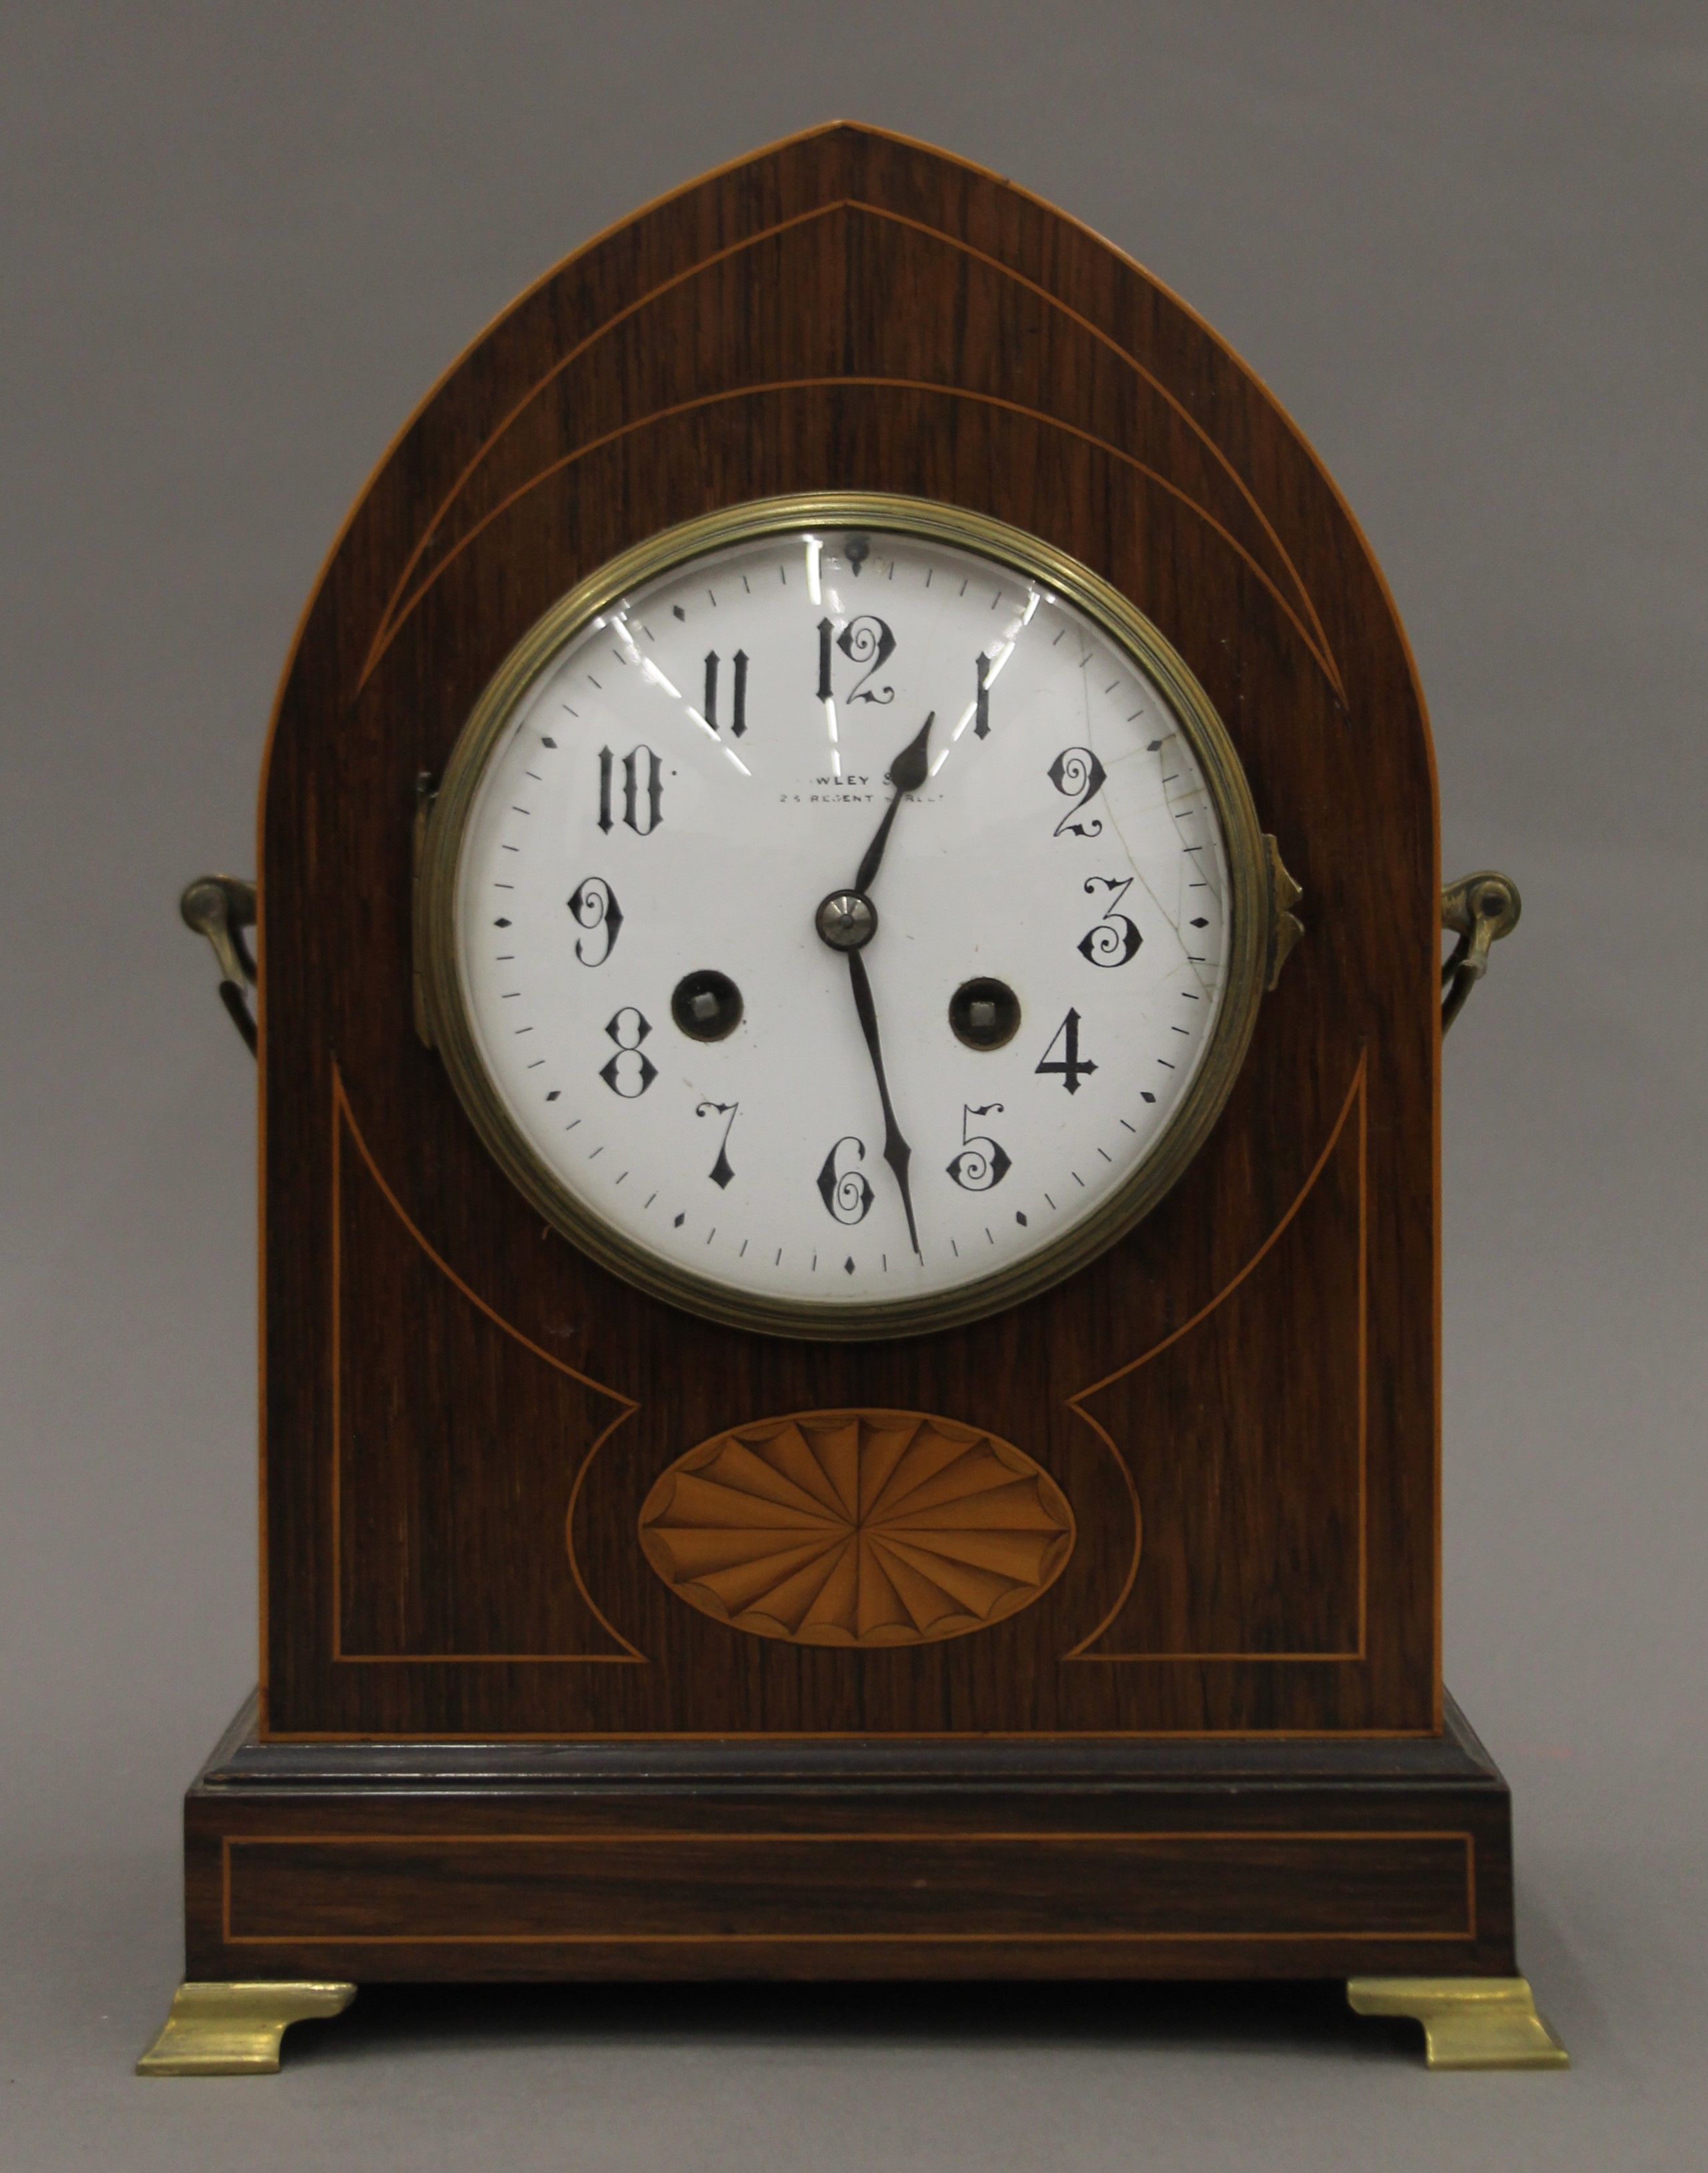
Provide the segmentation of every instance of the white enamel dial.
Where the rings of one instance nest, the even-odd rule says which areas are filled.
[[[927,535],[805,524],[695,554],[640,582],[562,633],[486,731],[463,796],[448,896],[456,995],[486,1130],[563,1227],[683,1301],[727,1316],[857,1318],[1009,1290],[1046,1260],[1075,1264],[1075,1235],[1105,1227],[1176,1125],[1224,1024],[1235,911],[1224,818],[1177,662],[1158,639],[1148,657],[1037,571]]]

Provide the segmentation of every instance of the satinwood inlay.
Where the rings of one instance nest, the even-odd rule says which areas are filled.
[[[640,1543],[653,1569],[678,1597],[713,1618],[759,1636],[830,1647],[894,1647],[954,1638],[988,1626],[1035,1601],[1062,1572],[1075,1545],[1074,1518],[1064,1494],[1030,1457],[989,1433],[942,1418],[884,1409],[804,1413],[730,1429],[688,1452],[661,1475],[640,1512]]]

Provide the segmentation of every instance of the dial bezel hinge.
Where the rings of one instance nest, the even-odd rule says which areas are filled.
[[[1265,833],[1262,842],[1268,878],[1269,925],[1265,986],[1267,992],[1276,989],[1283,967],[1305,932],[1304,925],[1293,910],[1303,896],[1302,888],[1283,864],[1276,836]]]

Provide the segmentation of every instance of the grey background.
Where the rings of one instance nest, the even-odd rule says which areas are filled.
[[[0,1492],[1,2155],[9,2166],[459,2166],[922,2168],[1307,2165],[1349,2154],[1384,2166],[1678,2167],[1701,2162],[1708,1696],[1703,1686],[1704,853],[1705,174],[1708,26],[1700,4],[1334,4],[1334,0],[846,5],[111,5],[16,0],[0,21],[3,938]],[[1449,872],[1498,864],[1522,883],[1527,915],[1447,1049],[1447,1673],[1516,1790],[1523,1959],[1579,2062],[1570,2076],[1427,2077],[1407,2026],[1349,2023],[1328,1992],[367,1995],[343,2024],[303,2033],[276,2081],[144,2084],[127,2073],[178,1976],[177,1797],[254,1672],[252,1076],[173,902],[192,872],[252,868],[252,802],[269,700],[300,607],[349,501],[424,387],[519,288],[603,225],[715,163],[838,112],[935,140],[1068,207],[1167,279],[1235,342],[1312,437],[1367,528],[1408,622],[1435,714]]]

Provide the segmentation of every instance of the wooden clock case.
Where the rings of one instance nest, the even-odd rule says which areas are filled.
[[[264,1569],[262,1688],[190,1791],[186,1817],[187,1975],[197,1981],[644,1976],[1512,1976],[1508,1792],[1442,1690],[1439,1667],[1440,878],[1431,742],[1404,635],[1371,554],[1322,467],[1271,396],[1191,310],[1089,230],[985,171],[864,127],[833,125],[711,174],[581,249],[502,315],[427,397],[352,510],[308,607],[278,702],[261,807]],[[1210,1141],[1160,1208],[1089,1269],[999,1317],[913,1340],[818,1345],[717,1326],[635,1291],[545,1229],[484,1151],[412,1013],[412,838],[417,803],[500,660],[553,601],[637,539],[729,503],[814,489],[897,491],[990,514],[1070,553],[1130,597],[1184,656],[1219,710],[1302,897],[1305,928]],[[695,1444],[784,1414],[878,1410],[936,1415],[1020,1448],[1073,1505],[1073,1552],[1046,1592],[989,1627],[899,1647],[827,1647],[752,1636],[685,1604],[647,1561],[636,1523],[661,1471]]]

